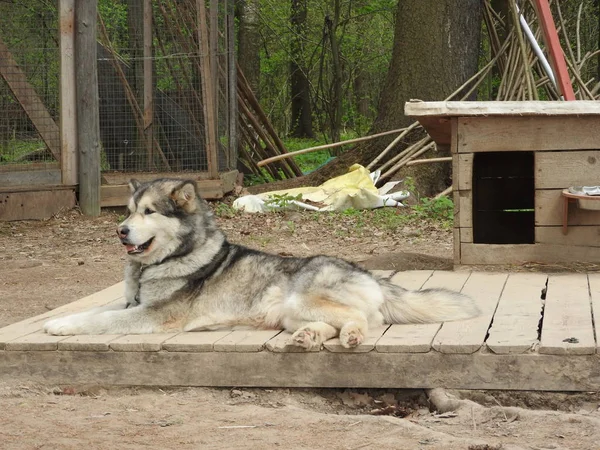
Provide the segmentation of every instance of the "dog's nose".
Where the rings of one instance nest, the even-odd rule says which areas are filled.
[[[117,234],[121,237],[123,238],[127,236],[130,230],[129,229],[127,226],[122,226],[117,228]]]

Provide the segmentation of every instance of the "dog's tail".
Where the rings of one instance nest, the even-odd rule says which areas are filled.
[[[379,280],[384,296],[384,302],[380,309],[386,323],[434,323],[438,322],[460,320],[474,317],[480,314],[479,309],[471,298],[463,294],[445,289],[426,289],[418,291],[409,291],[386,280]]]

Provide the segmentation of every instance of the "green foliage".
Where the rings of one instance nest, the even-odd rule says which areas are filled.
[[[451,228],[453,223],[454,211],[454,205],[452,200],[445,196],[443,196],[437,199],[424,198],[420,200],[420,202],[412,207],[413,211],[415,212],[417,217],[432,220],[441,224],[445,228]]]
[[[217,202],[214,207],[214,214],[219,217],[224,218],[232,218],[239,214],[239,211],[235,209],[231,206],[227,204],[222,202]]]
[[[0,164],[5,163],[16,162],[22,157],[26,155],[45,148],[45,143],[39,139],[12,139],[0,143]]]
[[[293,201],[299,201],[302,199],[302,195],[300,194],[293,196],[289,194],[285,193],[283,194],[272,194],[265,202],[265,206],[272,208],[277,208],[286,209],[291,205]]]
[[[332,66],[330,46],[325,27],[326,19],[332,19],[335,1],[339,2],[341,14],[336,36],[339,43],[342,68],[343,99],[342,133],[350,130],[363,134],[369,129],[375,114],[381,88],[391,59],[394,28],[394,16],[397,0],[374,0],[367,2],[356,2],[345,0],[323,1],[309,1],[304,35],[297,62],[306,72],[310,82],[315,127],[320,133],[329,134],[329,119],[326,107],[331,101]],[[290,60],[295,57],[291,50],[295,29],[290,25],[291,2],[278,0],[259,0],[260,32],[263,39],[261,55],[260,101],[280,134],[286,134],[290,128],[289,75]],[[361,116],[356,105],[358,94],[369,101],[368,116]],[[355,92],[356,86],[355,81],[360,75],[363,92]]]

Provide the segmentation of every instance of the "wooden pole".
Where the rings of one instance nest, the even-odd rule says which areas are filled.
[[[406,129],[393,130],[372,135],[328,144],[318,146],[287,153],[274,156],[258,162],[259,167],[266,165],[279,160],[307,153],[330,148],[338,147],[343,145],[366,141],[383,136],[402,132]]]
[[[549,59],[554,71],[558,86],[565,100],[575,100],[575,96],[568,72],[563,51],[561,47],[560,42],[548,0],[533,0],[537,13],[540,24],[548,50]]]
[[[75,0],[59,0],[60,54],[60,115],[61,179],[63,185],[73,186],[78,184],[78,162],[76,116],[76,103],[74,47],[75,43],[74,29],[75,23]]]
[[[410,166],[422,164],[427,164],[437,162],[450,162],[452,161],[452,157],[441,157],[439,158],[433,158],[414,160],[410,161],[405,164],[406,166]]]
[[[79,202],[81,210],[85,215],[98,216],[100,212],[100,147],[99,124],[99,99],[98,95],[96,38],[97,26],[97,0],[90,0],[76,2],[75,15],[76,21],[75,32],[76,93],[77,103],[77,131],[79,155]]]
[[[209,35],[207,27],[206,12],[204,0],[196,0],[197,14],[197,27],[199,47],[202,91],[204,119],[205,123],[206,151],[209,177],[216,180],[218,176],[216,122],[214,102],[215,98],[214,92],[215,92],[214,84],[216,80],[212,76],[211,64],[217,61],[210,61]]]
[[[229,128],[228,132],[229,136],[229,169],[235,169],[237,165],[238,133],[237,85],[237,77],[235,47],[234,7],[234,0],[229,0],[227,11],[227,48],[228,54],[227,64],[228,70],[228,78]]]
[[[154,114],[153,93],[153,62],[152,58],[153,54],[152,41],[153,43],[152,26],[152,0],[144,0],[143,5],[143,74],[144,81],[143,88],[143,122],[145,141],[147,156],[147,166],[150,171],[154,168],[153,144],[153,118]]]

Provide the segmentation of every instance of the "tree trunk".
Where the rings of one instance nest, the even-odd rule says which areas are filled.
[[[420,99],[426,101],[442,101],[477,71],[480,41],[481,19],[481,0],[399,0],[396,18],[393,54],[386,81],[380,97],[378,113],[370,134],[408,126],[415,120],[404,115],[404,104],[411,99]],[[393,140],[392,136],[369,141],[343,154],[332,163],[313,173],[308,183],[317,184],[331,177],[345,172],[352,163],[367,164]],[[441,192],[448,186],[451,176],[451,164],[418,165],[403,170],[402,177],[410,176],[414,177],[419,194],[429,196]],[[436,157],[449,156],[449,149],[438,149]],[[399,144],[389,158],[403,148]]]
[[[326,24],[330,41],[332,60],[332,71],[333,79],[331,103],[329,110],[332,142],[339,142],[341,130],[341,118],[343,113],[342,96],[342,72],[341,59],[338,36],[337,35],[340,18],[340,0],[334,0],[334,10],[333,19],[326,18]],[[333,154],[339,154],[335,150]]]
[[[306,71],[302,64],[303,60],[303,49],[306,33],[307,5],[307,0],[291,0],[291,16],[290,20],[293,32],[291,47],[290,76],[291,80],[291,135],[300,138],[314,138],[312,126],[312,115],[310,99],[310,86]]]
[[[256,97],[259,98],[260,90],[260,52],[261,38],[259,30],[259,4],[258,0],[244,0],[239,2],[238,7],[239,30],[238,35],[238,59],[239,65]]]

